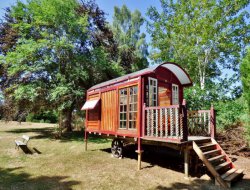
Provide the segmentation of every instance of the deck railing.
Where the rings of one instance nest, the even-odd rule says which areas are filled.
[[[145,120],[143,133],[144,137],[151,138],[155,138],[163,140],[178,141],[184,140],[185,132],[183,120],[184,115],[183,113],[180,105],[173,105],[165,107],[145,107],[145,105],[144,104],[143,111]]]
[[[211,110],[203,110],[191,111],[187,111],[187,120],[188,132],[189,136],[209,136],[214,137],[215,135],[215,112],[212,105]]]
[[[215,112],[212,106],[210,110],[187,111],[186,107],[185,102],[181,105],[173,105],[165,107],[146,107],[144,103],[143,108],[143,122],[142,137],[150,139],[154,139],[164,141],[186,141],[188,138],[188,136],[208,136],[215,137]]]

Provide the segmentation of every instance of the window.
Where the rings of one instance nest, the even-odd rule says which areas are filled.
[[[120,118],[119,116],[120,124],[120,128],[123,129],[135,129],[136,127],[137,115],[137,111],[138,93],[138,87],[136,86],[130,86],[132,87],[124,88],[119,90],[120,114],[119,112]]]
[[[128,97],[127,88],[123,89],[121,89],[119,94],[120,96],[120,102],[119,100],[120,104],[120,128],[127,128],[127,107]]]
[[[179,104],[179,94],[178,85],[172,84],[172,104],[174,105]]]
[[[156,106],[157,106],[157,88],[158,84],[157,83],[157,79],[156,79],[149,77],[148,80],[149,80],[148,83],[148,95],[149,93],[148,98],[148,105],[149,107]]]
[[[136,128],[137,112],[137,96],[138,92],[136,91],[138,91],[137,86],[133,86],[135,87],[130,87],[129,90],[129,125],[129,129],[134,129]]]

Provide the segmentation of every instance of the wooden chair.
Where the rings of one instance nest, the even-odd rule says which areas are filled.
[[[23,135],[23,136],[18,139],[20,140],[16,139],[15,141],[16,147],[14,147],[19,149],[20,146],[26,147],[27,149],[28,140],[29,142],[30,137],[26,135]]]

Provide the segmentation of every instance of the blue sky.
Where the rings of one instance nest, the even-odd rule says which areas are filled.
[[[151,0],[96,0],[97,3],[103,11],[104,10],[107,14],[107,20],[110,21],[112,20],[113,10],[114,10],[114,6],[118,6],[120,7],[124,4],[126,4],[129,9],[133,11],[133,10],[138,9],[144,16],[146,12],[148,7],[149,7],[152,5],[158,7],[160,7],[160,3],[159,0],[149,1]],[[16,0],[1,0],[0,3],[0,9],[1,9],[0,13],[0,17],[2,17],[4,12],[3,9],[4,8],[15,4]],[[24,2],[25,2],[25,0],[21,0]]]
[[[143,16],[145,16],[148,8],[151,6],[154,6],[160,9],[160,1],[158,0],[96,0],[97,3],[102,10],[106,13],[106,17],[108,22],[112,22],[112,18],[114,10],[114,6],[116,6],[120,7],[125,4],[129,9],[133,11],[137,9],[141,12]],[[0,0],[0,17],[1,19],[4,14],[4,10],[3,9],[10,6],[10,5],[14,5],[16,2],[16,0]],[[142,32],[146,33],[146,29],[145,24],[144,25],[142,28]],[[150,41],[149,35],[145,35],[147,36],[147,42],[151,42]],[[25,0],[21,0],[21,1],[25,2]]]

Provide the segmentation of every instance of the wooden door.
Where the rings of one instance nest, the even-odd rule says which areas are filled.
[[[171,104],[171,92],[170,88],[171,89],[170,85],[166,83],[160,82],[158,88],[158,98],[159,106],[166,107],[166,106],[170,106]]]
[[[117,110],[117,97],[116,90],[112,90],[112,91],[103,92],[101,95],[101,130],[104,131],[116,131],[117,126],[117,119],[118,115]]]

